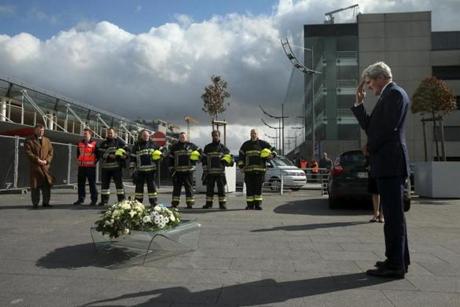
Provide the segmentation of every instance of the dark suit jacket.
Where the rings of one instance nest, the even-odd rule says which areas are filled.
[[[367,133],[371,176],[376,178],[398,176],[407,177],[409,173],[408,153],[405,138],[405,122],[409,104],[409,98],[406,92],[394,82],[390,82],[384,90],[379,99],[371,114],[367,114],[363,104],[351,108],[361,127]]]

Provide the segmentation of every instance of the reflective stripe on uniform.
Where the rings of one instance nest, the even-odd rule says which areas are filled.
[[[110,195],[110,190],[108,189],[101,189],[101,195]]]
[[[117,195],[124,195],[125,193],[124,189],[117,189]]]
[[[254,197],[255,196],[247,196],[246,199],[247,202],[253,202],[255,200]]]
[[[256,195],[255,197],[254,195],[254,200],[257,201],[262,201],[263,199],[264,198],[260,195]]]

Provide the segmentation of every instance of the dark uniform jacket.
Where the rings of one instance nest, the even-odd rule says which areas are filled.
[[[106,169],[121,168],[126,166],[126,162],[125,160],[129,154],[129,150],[128,147],[124,141],[118,138],[112,139],[107,139],[99,144],[96,151],[98,160],[100,161],[101,167]],[[122,157],[116,156],[115,155],[116,150],[120,148],[125,150],[127,155]]]
[[[203,151],[202,163],[204,172],[208,174],[225,174],[225,169],[226,163],[222,159],[223,156],[230,153],[229,149],[223,144],[219,142],[213,142],[206,145]]]
[[[276,155],[275,148],[271,146],[268,142],[259,139],[255,141],[250,140],[246,141],[241,147],[239,152],[238,165],[241,168],[243,168],[244,172],[261,172],[261,173],[266,171],[266,163],[267,159],[259,157],[262,149],[268,149],[272,151],[272,154]]]
[[[187,142],[182,143],[178,142],[170,147],[168,158],[168,166],[172,171],[179,172],[187,172],[194,171],[196,163],[195,161],[190,160],[190,155],[193,151],[198,150],[201,154],[201,149],[193,143]]]
[[[137,171],[153,171],[157,170],[158,166],[158,161],[160,160],[154,161],[152,158],[152,153],[156,150],[160,150],[160,147],[154,143],[150,141],[137,141],[133,146],[131,150],[130,159],[130,163],[129,168],[136,168]]]

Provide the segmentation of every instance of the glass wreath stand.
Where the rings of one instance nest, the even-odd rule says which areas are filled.
[[[198,241],[201,228],[201,225],[195,221],[183,221],[175,227],[162,230],[152,231],[131,231],[130,234],[121,236],[117,238],[112,238],[97,231],[95,227],[91,227],[90,232],[95,247],[98,253],[110,254],[114,256],[114,260],[120,264],[143,265],[148,261],[155,260],[171,256],[175,256],[196,250],[198,246]]]

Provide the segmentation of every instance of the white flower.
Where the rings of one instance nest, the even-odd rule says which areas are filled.
[[[127,235],[128,234],[130,233],[130,229],[126,228],[123,230],[123,234]]]
[[[164,217],[164,221],[166,225],[167,224],[169,223],[169,218],[168,217]]]
[[[150,216],[144,216],[143,218],[143,222],[146,223],[150,223],[152,221]]]
[[[131,217],[132,218],[136,215],[136,211],[132,210],[129,212],[129,214]]]
[[[175,216],[173,215],[175,214],[171,214],[169,218],[171,220],[169,221],[175,222],[176,220]]]
[[[131,207],[129,203],[127,202],[123,202],[122,204],[121,202],[120,208],[126,210],[130,209]]]

